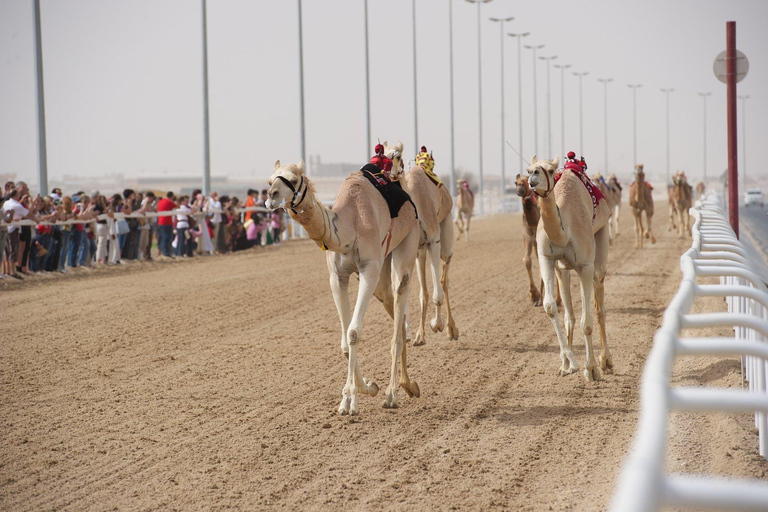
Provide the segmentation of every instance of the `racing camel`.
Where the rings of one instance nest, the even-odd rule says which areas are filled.
[[[420,287],[420,305],[421,311],[419,327],[413,346],[423,345],[425,341],[425,327],[429,295],[426,276],[428,255],[431,269],[433,289],[432,295],[435,308],[435,318],[429,323],[433,332],[443,332],[447,326],[447,337],[452,340],[457,340],[460,335],[450,308],[448,275],[453,252],[453,220],[451,214],[453,202],[450,192],[433,172],[434,160],[423,145],[416,159],[416,166],[410,168],[408,173],[400,181],[405,191],[409,194],[417,209],[421,231],[420,241],[416,264]],[[393,159],[395,170],[402,166],[401,156],[403,151],[402,142],[390,147],[385,141],[385,154]],[[445,302],[447,317],[445,321],[442,316],[443,301]]]
[[[399,382],[409,396],[420,396],[419,386],[407,374],[405,335],[405,311],[413,269],[418,249],[420,233],[415,206],[409,201],[405,201],[393,217],[387,201],[362,171],[352,173],[342,184],[332,209],[323,206],[315,195],[312,183],[305,175],[303,163],[282,165],[277,161],[274,167],[274,174],[268,179],[269,189],[265,207],[272,209],[284,207],[295,221],[302,225],[312,240],[325,251],[330,277],[330,285],[341,323],[341,348],[348,360],[348,373],[338,410],[339,414],[358,415],[358,391],[375,397],[379,389],[375,382],[362,377],[357,358],[359,344],[363,339],[363,319],[372,296],[377,295],[394,321],[391,349],[390,379],[383,407],[397,408],[398,374],[398,359],[401,371]],[[350,311],[348,288],[350,276],[358,272],[360,284],[354,311]]]
[[[557,178],[558,160],[537,160],[535,154],[529,169],[529,185],[537,195],[541,216],[537,234],[538,257],[545,288],[544,309],[553,324],[560,347],[561,365],[559,375],[568,375],[579,370],[572,349],[574,318],[570,286],[570,269],[575,270],[580,280],[582,303],[581,329],[584,335],[586,350],[584,374],[587,381],[601,379],[601,369],[610,372],[613,366],[612,358],[607,345],[605,325],[604,286],[609,242],[607,225],[610,212],[602,195],[591,183],[585,173],[586,164],[575,160],[573,152],[568,153],[569,158],[561,175]],[[555,296],[555,274],[557,270],[565,311],[565,325],[567,340],[560,327]],[[597,364],[592,345],[593,323],[593,300],[596,308],[602,350]]]
[[[636,248],[643,248],[643,238],[650,238],[651,242],[655,244],[656,240],[652,230],[652,218],[654,210],[654,204],[652,196],[652,188],[650,184],[645,182],[644,167],[642,163],[635,165],[635,179],[630,186],[630,190],[629,197],[633,215],[635,219]],[[642,216],[642,212],[645,212],[648,225],[648,229],[644,231]]]
[[[474,196],[466,180],[460,179],[457,182],[457,193],[456,204],[457,214],[455,224],[458,230],[456,240],[460,239],[461,233],[465,233],[465,240],[469,242],[469,229],[474,207]]]

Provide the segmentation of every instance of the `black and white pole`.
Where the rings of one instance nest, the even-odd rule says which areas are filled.
[[[561,70],[561,154],[560,152],[561,157],[566,154],[565,147],[565,127],[564,104],[564,71],[572,66],[570,64],[566,65],[562,65],[554,64],[554,67]]]
[[[707,97],[711,95],[711,92],[701,93],[701,92],[697,95],[702,96],[703,100],[703,181],[706,185],[707,179],[707,111],[706,107],[707,103],[706,101]]]
[[[674,88],[670,88],[666,89],[661,89],[661,91],[665,93],[666,99],[666,174],[667,172],[666,181],[668,187],[670,180],[670,138],[669,121],[670,117],[669,112],[669,94],[674,91]]]
[[[41,25],[40,0],[34,0],[35,40],[36,97],[38,148],[38,184],[40,195],[44,196],[48,195],[47,158],[47,153],[44,90],[43,59],[42,50]]]
[[[523,146],[522,95],[522,83],[521,60],[522,38],[530,35],[529,31],[524,33],[508,33],[509,36],[517,38],[518,56],[518,110],[519,132],[519,147],[518,149],[520,153],[524,153]],[[521,157],[519,160],[519,174],[523,175],[523,161]]]
[[[638,88],[642,87],[642,84],[628,84],[628,87],[633,90],[633,166],[638,164],[637,155],[637,120],[636,111],[637,113],[636,104],[636,93]]]
[[[552,160],[552,142],[551,119],[551,110],[550,67],[550,61],[558,58],[555,56],[543,57],[543,56],[538,58],[547,62],[547,130],[548,136],[547,140],[548,146],[547,158]]]
[[[537,108],[537,73],[536,50],[539,49],[544,48],[544,44],[539,45],[525,45],[525,49],[531,49],[533,56],[533,76],[534,116],[534,153],[538,156],[538,131]]]
[[[501,108],[501,181],[500,192],[502,196],[505,192],[506,188],[505,167],[505,110],[504,61],[504,23],[510,21],[514,20],[514,17],[500,18],[491,17],[489,20],[500,23],[500,40],[501,48],[500,52],[501,56]]]
[[[605,156],[604,163],[604,174],[608,174],[609,171],[608,166],[608,124],[607,101],[607,85],[614,79],[610,78],[606,79],[602,79],[598,78],[599,82],[603,83],[604,87],[604,138],[605,136],[604,145]]]
[[[583,119],[582,96],[582,81],[583,77],[589,74],[589,72],[575,72],[572,74],[579,78],[579,121],[580,125],[579,134],[580,146],[579,144],[580,153],[583,157]]]

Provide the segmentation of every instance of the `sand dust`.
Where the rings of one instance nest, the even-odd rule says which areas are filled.
[[[335,414],[346,376],[346,361],[339,349],[339,324],[329,287],[323,253],[310,240],[220,257],[135,265],[0,283],[0,305],[4,334],[0,352],[0,506],[5,510],[205,510],[234,509],[489,510],[605,510],[636,427],[640,375],[661,315],[680,282],[679,257],[691,244],[668,232],[665,204],[656,215],[657,244],[634,250],[633,222],[625,204],[620,236],[611,248],[606,286],[607,330],[616,370],[598,383],[586,383],[580,374],[558,378],[559,356],[553,329],[541,309],[529,305],[519,215],[503,215],[472,221],[472,243],[457,242],[451,271],[452,303],[461,338],[453,343],[430,331],[424,347],[409,347],[409,374],[420,384],[422,398],[410,400],[401,390],[399,410],[384,410],[381,397],[360,396],[360,417],[341,417]],[[680,415],[672,417],[669,470],[763,478],[768,465],[759,455],[751,415]],[[362,371],[384,388],[388,380],[391,322],[377,302],[368,309],[360,352]],[[676,365],[675,383],[740,386],[738,359],[689,358]],[[697,302],[698,310],[723,310],[723,301]],[[585,356],[577,321],[575,351],[581,366]],[[415,328],[418,291],[411,289],[411,330]]]

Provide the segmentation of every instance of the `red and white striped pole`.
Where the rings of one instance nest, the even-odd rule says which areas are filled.
[[[736,23],[730,20],[726,25],[726,63],[727,105],[728,141],[728,196],[729,218],[731,226],[738,238],[739,236],[738,181],[737,123],[737,80]]]

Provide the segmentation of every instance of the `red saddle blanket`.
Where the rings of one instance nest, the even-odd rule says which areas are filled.
[[[597,206],[601,200],[605,199],[605,197],[598,187],[595,185],[582,169],[580,164],[576,162],[567,162],[564,167],[564,169],[556,174],[555,179],[555,183],[559,180],[564,172],[568,170],[574,173],[584,185],[591,197],[593,205],[593,214],[592,223],[595,219]]]

